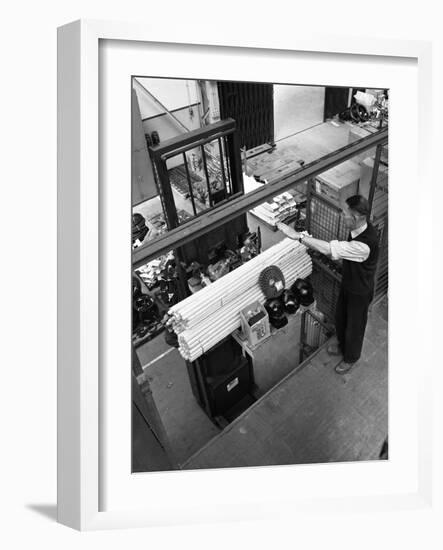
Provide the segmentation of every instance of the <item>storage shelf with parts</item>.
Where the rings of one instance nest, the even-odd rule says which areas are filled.
[[[294,372],[309,371],[300,367],[321,348],[326,356],[325,343],[333,334],[334,312],[341,284],[341,265],[319,256],[296,239],[285,238],[276,228],[280,221],[323,241],[346,240],[349,234],[342,212],[344,202],[350,195],[363,194],[370,201],[373,223],[379,233],[381,255],[376,277],[378,296],[387,291],[388,247],[387,207],[388,203],[387,134],[371,124],[321,122],[304,131],[273,139],[273,109],[253,109],[264,132],[253,124],[237,92],[243,89],[250,105],[256,95],[270,101],[272,88],[265,84],[254,91],[255,86],[224,83],[202,88],[202,113],[210,113],[204,123],[172,135],[158,133],[159,141],[148,143],[147,150],[157,193],[150,205],[139,203],[133,209],[133,341],[134,348],[165,331],[163,336],[136,351],[153,374],[153,393],[158,392],[162,418],[175,435],[188,423],[193,425],[181,439],[186,440],[191,432],[209,431],[201,449],[219,432],[227,437],[237,418],[260,410],[260,401],[291,378]],[[222,96],[216,121],[213,110],[209,108],[216,92]],[[323,366],[318,366],[322,384],[336,383],[335,375],[323,376]],[[318,388],[317,378],[312,374],[312,387]],[[277,416],[280,405],[271,404]],[[183,400],[179,408],[173,400]],[[183,126],[181,117],[174,122]],[[153,361],[145,361],[152,352]]]
[[[306,184],[303,185],[275,197],[271,200],[267,201],[251,210],[250,213],[263,222],[273,231],[277,231],[277,222],[289,223],[294,222],[304,224],[306,200]]]

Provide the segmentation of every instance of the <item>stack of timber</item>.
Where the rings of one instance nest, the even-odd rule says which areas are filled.
[[[312,261],[304,246],[297,241],[286,238],[285,239],[203,289],[170,308],[168,323],[178,335],[179,351],[184,359],[193,361],[208,351],[217,343],[241,326],[240,311],[254,301],[264,302],[265,298],[259,285],[259,275],[264,268],[273,265],[279,266],[284,276],[286,287],[290,287],[297,278],[304,278],[312,273]]]

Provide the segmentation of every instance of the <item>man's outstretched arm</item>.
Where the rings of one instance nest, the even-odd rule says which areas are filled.
[[[358,262],[363,262],[368,258],[370,251],[368,245],[362,242],[356,241],[350,241],[352,242],[334,240],[330,242],[325,241],[311,237],[305,235],[296,231],[284,223],[278,222],[276,227],[291,239],[297,240],[301,237],[302,238],[301,242],[306,246],[336,260],[346,260]]]
[[[292,239],[297,240],[302,236],[302,243],[307,246],[327,256],[331,256],[331,248],[329,242],[318,239],[311,237],[306,236],[303,234],[296,231],[284,223],[278,222],[276,226],[281,231],[287,236]]]

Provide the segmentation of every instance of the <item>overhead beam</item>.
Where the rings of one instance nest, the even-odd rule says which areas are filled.
[[[171,250],[175,249],[212,230],[246,212],[270,198],[285,191],[297,183],[305,181],[379,144],[388,143],[388,128],[384,128],[351,144],[347,145],[300,168],[271,184],[267,184],[262,188],[234,199],[206,213],[201,217],[194,218],[182,226],[172,230],[158,237],[133,251],[133,268],[137,268],[149,261]]]
[[[156,145],[150,146],[150,153],[155,158],[162,158],[166,156],[179,154],[191,146],[194,147],[196,143],[203,143],[207,142],[208,138],[215,139],[219,135],[226,135],[235,131],[236,127],[235,121],[230,118],[217,122],[205,127],[189,131],[185,136],[181,135],[167,139]]]

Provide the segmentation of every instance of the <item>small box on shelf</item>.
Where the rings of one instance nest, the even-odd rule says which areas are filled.
[[[243,335],[245,336],[251,346],[253,346],[264,340],[270,336],[270,327],[268,314],[264,306],[257,301],[256,301],[240,311],[241,326]]]
[[[338,207],[341,207],[344,201],[351,196],[357,194],[360,177],[360,165],[352,160],[348,160],[318,175],[315,182],[315,189],[318,194],[323,195]]]

